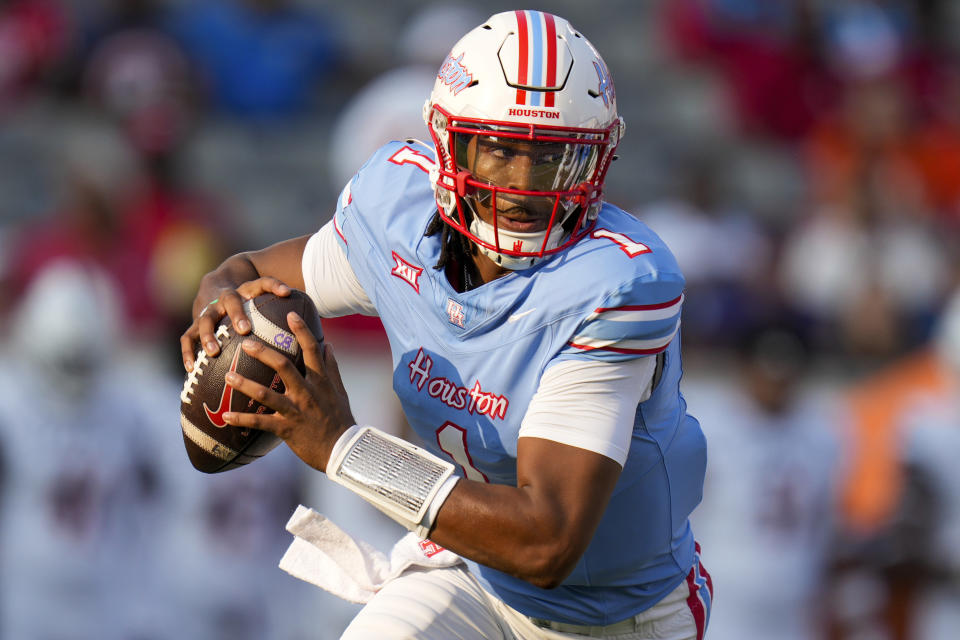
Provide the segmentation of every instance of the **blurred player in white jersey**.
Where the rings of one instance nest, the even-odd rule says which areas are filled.
[[[191,371],[198,343],[212,356],[219,352],[211,331],[225,314],[241,334],[250,331],[242,300],[266,291],[285,296],[291,286],[308,292],[323,317],[360,313],[380,316],[390,342],[394,389],[423,449],[370,425],[357,425],[330,346],[319,344],[295,315],[287,318],[305,353],[306,377],[277,360],[278,352],[247,342],[245,352],[278,370],[287,390],[281,396],[231,373],[227,383],[276,410],[272,415],[226,413],[228,423],[276,432],[302,460],[411,530],[386,560],[354,541],[317,513],[302,507],[287,525],[297,537],[282,561],[288,572],[366,605],[345,631],[343,638],[544,638],[591,637],[701,639],[711,614],[712,582],[702,564],[688,517],[701,499],[707,442],[678,389],[682,371],[679,329],[685,281],[669,249],[647,226],[602,198],[603,183],[624,130],[609,69],[592,44],[563,18],[537,11],[512,11],[494,15],[460,39],[440,67],[423,114],[433,145],[412,140],[387,142],[347,182],[331,221],[314,234],[231,257],[203,279],[193,306],[194,322],[180,339],[185,368]]]
[[[116,370],[117,351],[121,342],[117,293],[106,275],[93,266],[58,261],[39,274],[14,314],[0,370],[3,387],[12,391],[0,412],[5,473],[0,532],[2,536],[0,637],[27,640],[101,640],[164,637],[139,628],[138,606],[157,597],[150,560],[149,527],[155,522],[158,473],[145,427],[150,414]]]
[[[711,639],[734,640],[764,638],[783,640],[811,640],[824,637],[826,622],[822,612],[831,554],[839,454],[835,413],[824,399],[814,398],[805,384],[809,356],[799,334],[785,326],[766,326],[749,334],[738,347],[739,375],[727,380],[705,380],[693,393],[696,413],[711,416],[704,426],[711,448],[702,505],[692,518],[705,553],[711,558],[711,575],[724,586],[724,601],[711,620]]]

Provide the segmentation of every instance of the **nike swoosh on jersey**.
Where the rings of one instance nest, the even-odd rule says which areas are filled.
[[[519,320],[523,317],[531,313],[537,309],[533,308],[528,310],[509,316],[507,321],[510,323],[515,322]]]
[[[233,388],[225,382],[223,391],[216,411],[211,411],[205,402],[204,409],[208,418],[212,424],[218,427],[225,427],[227,423],[222,418],[224,413],[231,411]],[[239,358],[241,350],[239,348],[235,350],[234,356],[229,369],[230,372],[236,372]]]

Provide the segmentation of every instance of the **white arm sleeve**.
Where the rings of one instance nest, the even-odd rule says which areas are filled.
[[[321,317],[336,317],[353,314],[378,316],[376,309],[361,285],[351,267],[345,253],[339,244],[335,235],[334,222],[331,220],[309,238],[303,254],[302,269],[306,292],[315,304]]]
[[[637,405],[650,397],[656,364],[656,355],[619,362],[606,362],[570,360],[559,363],[546,371],[522,421],[518,437],[537,437],[597,452],[614,460],[623,466],[627,458]]]

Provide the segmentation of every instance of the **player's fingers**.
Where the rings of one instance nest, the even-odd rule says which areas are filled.
[[[238,412],[227,412],[222,415],[223,419],[229,426],[258,429],[279,435],[280,428],[276,414],[262,414]]]
[[[243,351],[276,371],[288,390],[302,386],[302,377],[290,359],[282,353],[258,340],[248,338],[243,341],[242,345]]]
[[[293,333],[303,351],[304,357],[304,363],[307,368],[314,371],[321,371],[323,364],[323,358],[322,347],[319,341],[300,316],[295,312],[290,311],[287,315],[287,319],[288,325]]]
[[[230,319],[234,329],[239,335],[244,335],[250,332],[251,328],[250,320],[247,316],[243,306],[245,300],[238,290],[223,293],[218,300],[218,306],[222,306],[224,312]]]
[[[285,297],[289,295],[291,291],[290,287],[281,281],[273,277],[265,276],[244,283],[237,287],[237,292],[245,299],[251,299],[263,293],[272,293],[280,297]]]
[[[193,324],[180,336],[180,341],[182,356],[184,367],[187,372],[191,372],[195,364],[195,354],[198,337],[198,333],[195,324]]]
[[[229,386],[247,396],[257,402],[279,413],[285,413],[289,411],[291,404],[289,400],[281,394],[267,387],[240,375],[235,372],[228,372],[225,376],[225,380]]]
[[[200,344],[209,356],[216,356],[220,350],[219,343],[215,336],[217,325],[223,313],[219,308],[219,302],[206,307],[201,311],[199,316],[195,319],[194,324],[197,328],[198,338]]]

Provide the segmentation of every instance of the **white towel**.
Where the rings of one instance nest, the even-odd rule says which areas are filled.
[[[403,536],[392,548],[389,557],[365,542],[354,539],[323,515],[300,504],[285,527],[295,538],[279,563],[280,568],[297,578],[318,586],[341,598],[354,603],[366,603],[388,582],[409,569],[449,567],[462,562],[459,556],[428,540],[421,540],[411,532]]]

